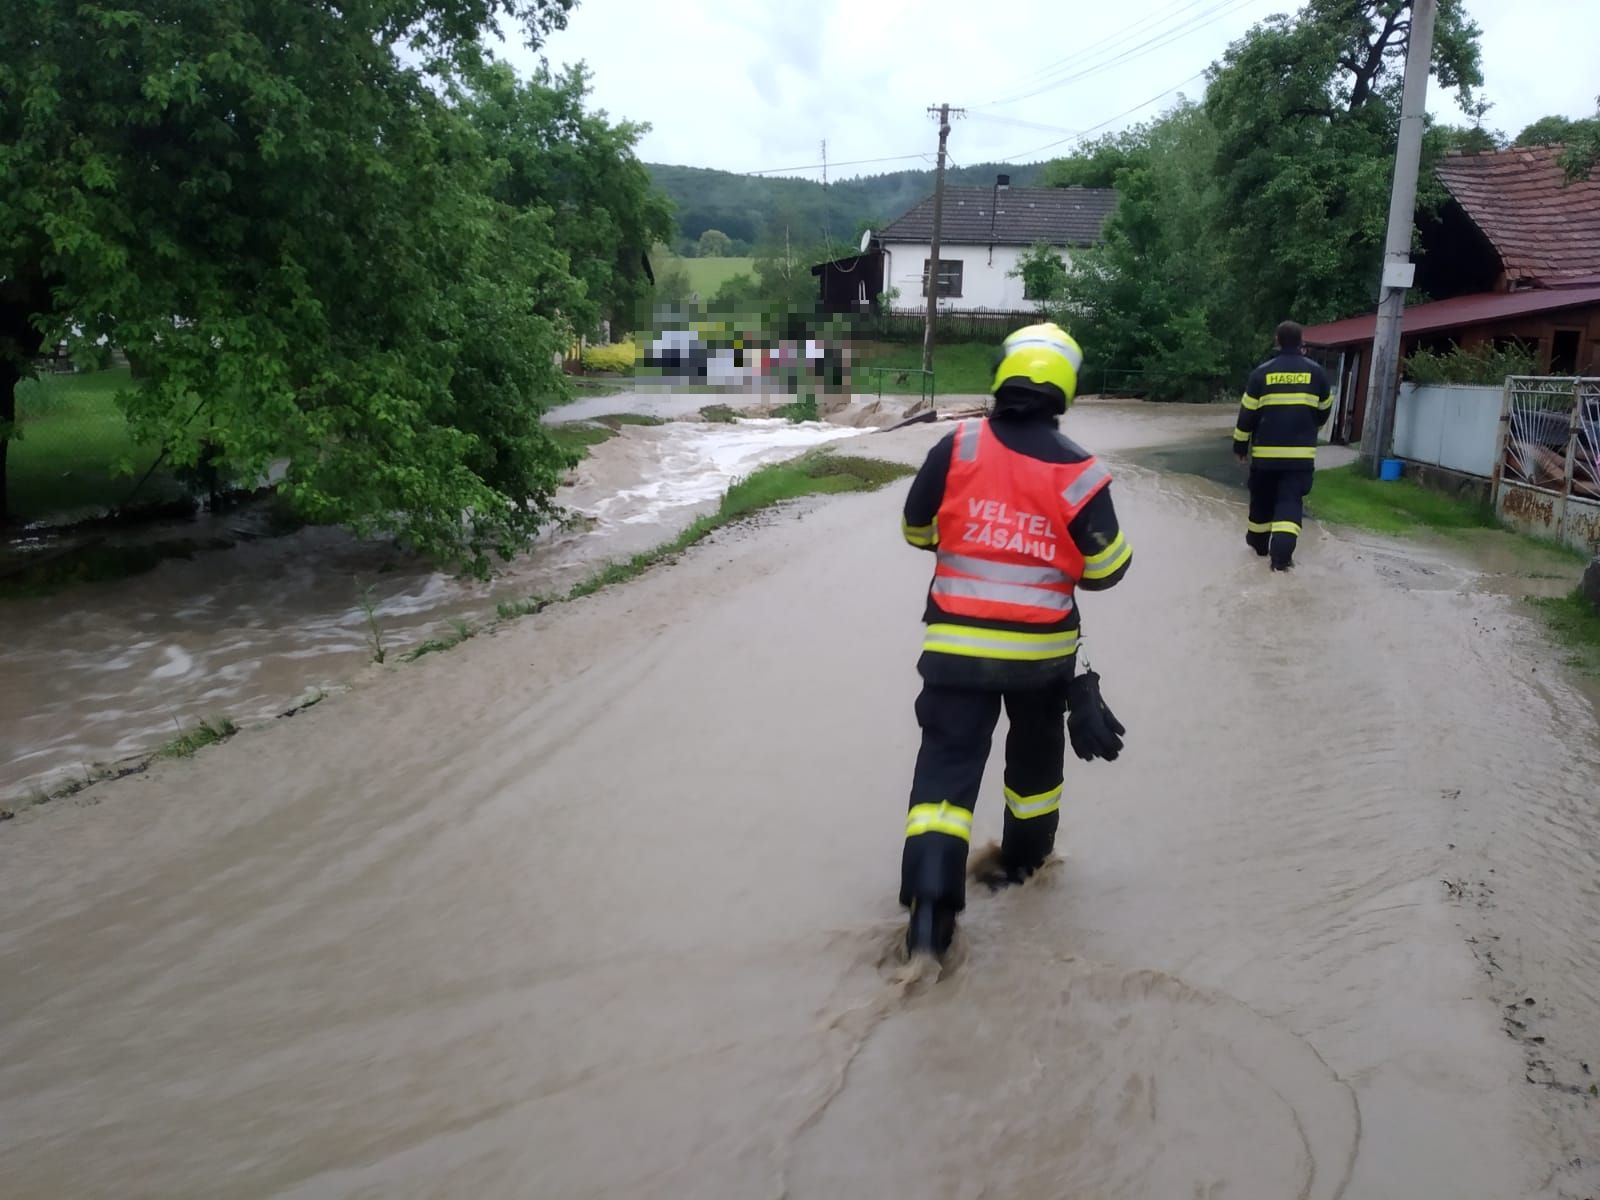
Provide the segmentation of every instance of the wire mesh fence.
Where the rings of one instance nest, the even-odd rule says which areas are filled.
[[[1600,549],[1600,377],[1511,377],[1506,380],[1501,440],[1494,483],[1496,510],[1518,527],[1592,553]]]
[[[1570,377],[1512,377],[1507,380],[1505,408],[1506,436],[1501,466],[1504,479],[1544,489],[1600,498],[1600,378]]]

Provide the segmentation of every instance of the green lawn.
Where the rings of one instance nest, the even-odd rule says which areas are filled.
[[[996,346],[985,342],[934,345],[934,387],[937,394],[988,394],[993,380]],[[852,348],[852,389],[859,394],[875,394],[879,390],[880,374],[877,368],[921,368],[923,350],[920,344],[857,342]],[[923,386],[922,377],[914,372],[902,376],[886,369],[880,377],[884,394],[917,394]]]
[[[135,446],[113,397],[130,381],[126,368],[69,375],[47,375],[18,385],[18,416],[21,435],[9,447],[9,498],[12,515],[23,520],[38,520],[58,513],[97,510],[124,502],[157,456],[156,448]],[[156,499],[176,491],[170,476],[152,479],[140,498]]]
[[[1531,601],[1542,612],[1553,634],[1569,648],[1568,665],[1591,674],[1600,674],[1600,612],[1576,591],[1567,596],[1558,598],[1538,598]]]
[[[1369,478],[1352,465],[1317,472],[1312,492],[1305,503],[1309,512],[1320,520],[1351,525],[1386,534],[1407,534],[1421,528],[1444,530],[1497,528],[1499,524],[1491,508],[1422,487],[1409,479],[1387,482]]]
[[[696,258],[680,258],[673,255],[652,259],[652,267],[658,277],[679,266],[685,271],[693,288],[698,292],[702,301],[709,301],[723,283],[737,274],[754,274],[754,259],[750,257]]]

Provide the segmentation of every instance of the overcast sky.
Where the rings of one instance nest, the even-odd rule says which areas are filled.
[[[1064,4],[1057,0],[738,0],[581,0],[567,27],[540,50],[554,65],[585,61],[593,72],[593,106],[653,126],[638,148],[643,160],[747,171],[805,167],[789,173],[817,178],[825,138],[831,178],[930,165],[938,139],[926,106],[944,101],[969,109],[950,135],[953,162],[1036,161],[1071,151],[1077,134],[1097,135],[1155,115],[1181,95],[1201,93],[1200,73],[1259,19],[1290,8],[1283,0],[1121,0],[1115,3]],[[1484,123],[1512,134],[1543,114],[1591,115],[1600,86],[1600,44],[1594,0],[1467,0],[1481,29],[1487,98],[1495,104]],[[1429,109],[1447,120],[1466,124],[1450,96],[1430,87]],[[508,56],[524,68],[535,56],[518,46]]]

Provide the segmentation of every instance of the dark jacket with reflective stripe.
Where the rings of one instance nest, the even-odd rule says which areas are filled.
[[[1090,566],[1076,585],[1078,591],[1097,591],[1113,587],[1127,574],[1132,556],[1120,529],[1108,484],[1100,489],[1070,523],[1066,532]],[[1041,662],[1004,661],[924,653],[918,667],[928,681],[945,685],[1004,689],[1042,686],[1072,672],[1075,658]],[[1058,431],[1056,419],[1043,413],[997,411],[989,420],[989,429],[1006,449],[1048,463],[1082,463],[1093,456]],[[906,540],[919,548],[937,551],[937,541],[921,535],[934,529],[944,498],[956,436],[953,430],[932,449],[911,485],[902,515]],[[1039,628],[1022,623],[953,616],[940,608],[931,590],[923,618],[929,625],[953,623],[1018,632],[1032,632]],[[1076,605],[1059,628],[1077,630],[1080,626]],[[1096,567],[1106,562],[1108,571]]]
[[[1242,399],[1234,435],[1234,451],[1241,456],[1248,453],[1255,469],[1278,470],[1313,468],[1319,430],[1331,413],[1332,404],[1330,384],[1323,367],[1300,354],[1282,353],[1253,370]]]

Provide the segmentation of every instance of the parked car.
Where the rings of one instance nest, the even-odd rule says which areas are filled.
[[[645,364],[669,374],[681,377],[702,380],[706,377],[709,351],[705,342],[696,331],[672,329],[664,331],[651,342],[644,357]]]

